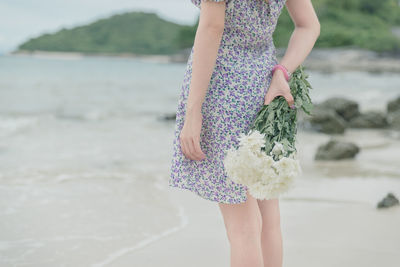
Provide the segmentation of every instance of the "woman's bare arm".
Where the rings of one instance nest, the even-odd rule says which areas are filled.
[[[312,49],[320,33],[320,24],[311,2],[311,0],[287,0],[286,4],[289,14],[295,25],[295,28],[290,39],[285,53],[280,62],[280,64],[286,67],[292,73],[306,58]],[[268,104],[277,96],[282,95],[291,107],[295,103],[292,94],[291,96],[289,85],[284,76],[283,72],[279,68],[274,73],[268,90],[265,99],[264,104]]]
[[[320,24],[314,9],[310,0],[286,0],[286,6],[292,20],[295,25],[295,28],[292,34],[286,51],[280,62],[283,65],[292,73],[305,59],[311,51],[320,33]]]
[[[217,54],[224,28],[225,18],[225,3],[221,2],[203,1],[201,4],[201,9],[199,23],[194,42],[194,50],[192,66],[192,77],[188,99],[187,110],[197,110],[200,108],[205,96],[206,90],[208,87],[211,76],[215,63]]]
[[[215,64],[224,28],[225,18],[225,2],[202,1],[200,15],[199,23],[194,41],[192,67],[192,75],[186,108],[185,119],[184,125],[180,134],[180,138],[181,150],[185,156],[193,160],[200,160],[206,157],[200,147],[200,134],[202,123],[202,118],[201,109],[208,87]]]

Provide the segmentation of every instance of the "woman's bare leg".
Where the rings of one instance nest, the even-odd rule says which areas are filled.
[[[245,203],[232,204],[218,203],[223,217],[227,235],[230,245],[230,255],[231,267],[263,267],[263,257],[261,249],[261,216],[257,201],[257,200],[247,193],[247,199]]]
[[[264,262],[264,267],[282,267],[283,257],[282,235],[281,230],[280,224],[280,220],[279,199],[275,199],[263,200],[257,200],[262,219],[262,224],[261,243],[262,251]]]

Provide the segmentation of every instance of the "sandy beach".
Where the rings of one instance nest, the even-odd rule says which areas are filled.
[[[311,175],[299,179],[295,189],[280,198],[281,222],[284,246],[284,267],[356,267],[376,267],[380,266],[397,267],[400,262],[398,257],[400,234],[400,206],[395,207],[384,210],[376,210],[376,204],[389,189],[396,194],[400,194],[400,180],[383,178],[378,181],[373,178],[347,177],[330,177],[328,172],[325,178],[314,172],[310,172],[306,164],[306,173]],[[195,267],[206,266],[229,266],[229,247],[222,218],[216,203],[201,198],[187,190],[171,188],[167,189],[176,206],[182,206],[185,216],[183,228],[141,248],[131,253],[127,253],[110,262],[110,266],[191,266]],[[352,161],[342,162],[343,172],[350,171]],[[316,137],[301,134],[302,144]],[[308,153],[309,149],[304,149],[302,154]],[[353,134],[349,133],[348,138],[352,139]],[[322,135],[320,139],[327,138]]]
[[[309,267],[318,267],[322,266],[331,267],[341,266],[345,267],[356,266],[376,267],[380,266],[397,267],[399,262],[397,253],[400,248],[398,241],[400,237],[398,227],[400,220],[400,208],[395,208],[383,211],[376,211],[372,203],[335,200],[311,199],[298,199],[293,196],[293,198],[282,198],[280,202],[283,238],[284,242],[284,266]],[[229,247],[226,239],[224,225],[217,206],[186,191],[184,192],[175,192],[176,200],[179,204],[183,204],[187,215],[187,225],[182,230],[171,234],[132,253],[128,253],[111,262],[109,266],[191,266],[195,267],[206,266],[229,266]]]
[[[99,57],[78,57],[73,60],[62,58],[43,58],[19,55],[3,57],[0,61],[2,89],[0,93],[0,267],[50,267],[59,266],[75,267],[102,266],[130,267],[189,266],[229,267],[229,246],[222,217],[217,204],[201,198],[192,192],[168,187],[168,183],[174,122],[160,118],[175,111],[185,65],[174,63],[159,63],[123,58]],[[376,204],[390,192],[400,197],[400,132],[392,129],[348,129],[338,139],[355,143],[361,148],[355,159],[321,162],[313,159],[318,146],[328,141],[331,135],[301,129],[298,135],[298,149],[303,171],[292,191],[281,197],[281,222],[284,245],[284,267],[399,267],[400,206],[378,211]],[[372,109],[384,110],[388,101],[399,95],[399,76],[392,73],[373,74],[361,72],[324,73],[309,72],[314,88],[312,98],[317,102],[335,95],[349,96],[359,102],[361,111]]]

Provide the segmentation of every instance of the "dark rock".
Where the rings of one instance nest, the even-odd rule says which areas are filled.
[[[335,134],[340,134],[345,132],[346,122],[333,110],[320,105],[314,105],[314,108],[312,114],[309,119],[312,127],[316,130],[324,133]]]
[[[158,119],[168,121],[172,120],[176,120],[176,113],[171,113],[173,114],[165,114],[159,117],[161,118]]]
[[[344,142],[332,139],[327,143],[319,146],[316,154],[314,158],[316,160],[338,160],[343,159],[354,158],[356,155],[360,150],[360,148],[356,145],[352,143],[348,142]]]
[[[400,131],[400,110],[394,112],[388,113],[388,122],[390,126],[391,127],[395,129],[399,129]]]
[[[351,119],[348,124],[349,127],[360,128],[383,128],[388,126],[388,122],[386,117],[384,113],[383,112],[375,111],[369,111],[364,113],[363,113]]]
[[[387,105],[387,111],[388,113],[398,111],[400,111],[400,95],[398,98],[391,101],[390,100],[388,104]]]
[[[399,205],[399,200],[395,197],[393,193],[389,193],[377,204],[377,208],[386,208],[391,207],[397,205]]]
[[[321,103],[323,107],[332,109],[345,120],[348,121],[353,118],[359,115],[360,114],[359,107],[358,103],[352,100],[340,97],[333,97],[328,99]]]

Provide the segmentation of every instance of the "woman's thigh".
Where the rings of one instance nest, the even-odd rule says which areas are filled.
[[[276,198],[275,199],[263,200],[257,200],[259,208],[259,209],[262,219],[263,228],[272,229],[270,230],[280,227],[280,215],[279,200],[280,199]]]
[[[257,199],[253,198],[247,191],[247,198],[246,202],[236,204],[232,204],[218,203],[223,217],[227,233],[229,239],[238,237],[251,238],[257,237],[261,232],[262,223],[260,211],[258,206]]]

